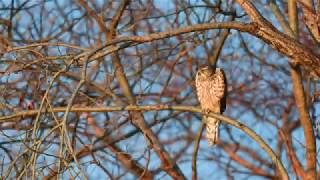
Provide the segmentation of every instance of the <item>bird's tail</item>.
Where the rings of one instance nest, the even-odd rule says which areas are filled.
[[[219,137],[219,130],[220,120],[216,119],[217,118],[207,117],[206,126],[206,135],[208,142],[209,146],[213,146],[216,145],[217,142]]]

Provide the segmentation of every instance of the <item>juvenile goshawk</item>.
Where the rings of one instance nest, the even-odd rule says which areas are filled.
[[[201,105],[201,109],[205,112],[212,112],[221,114],[225,111],[226,107],[227,84],[225,75],[223,70],[219,68],[213,68],[206,66],[197,71],[195,80],[198,99]],[[212,146],[216,144],[219,136],[219,129],[220,121],[217,119],[209,117],[203,117],[206,123],[206,135],[209,145]]]

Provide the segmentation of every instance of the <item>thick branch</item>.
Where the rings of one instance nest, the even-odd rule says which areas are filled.
[[[260,20],[253,23],[246,24],[234,22],[210,23],[189,26],[173,30],[169,30],[164,32],[157,33],[153,33],[148,35],[142,36],[127,36],[117,37],[111,41],[100,47],[91,51],[86,52],[79,55],[75,58],[80,58],[88,54],[93,54],[92,59],[94,60],[109,54],[123,48],[123,46],[110,47],[111,45],[115,45],[121,43],[129,43],[131,44],[138,43],[138,44],[162,39],[171,37],[187,33],[200,31],[204,31],[212,29],[233,29],[249,33],[254,36],[259,38],[281,53],[292,59],[292,63],[299,64],[305,68],[311,71],[312,75],[320,77],[320,58],[302,44],[296,41],[292,38],[285,34],[277,30],[275,27],[262,17],[256,19]],[[131,45],[125,44],[124,46],[127,47]]]
[[[279,31],[268,21],[260,14],[250,1],[246,0],[236,0],[251,18],[253,22],[257,24],[256,31],[249,33],[261,39],[268,44],[281,53],[291,58],[291,62],[294,64],[298,64],[302,66],[306,69],[310,71],[313,76],[320,77],[320,58],[302,44],[285,34]]]

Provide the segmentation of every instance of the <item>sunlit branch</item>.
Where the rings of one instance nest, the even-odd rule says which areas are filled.
[[[125,111],[154,111],[165,110],[186,111],[200,113],[202,113],[201,109],[190,106],[178,106],[162,105],[144,106],[140,106],[130,105],[128,106],[124,106],[102,107],[75,107],[70,109],[70,112],[102,112]],[[231,125],[243,131],[257,142],[266,152],[270,157],[275,164],[281,174],[282,179],[289,179],[286,171],[282,163],[270,147],[265,143],[263,139],[252,130],[248,127],[242,123],[235,120],[219,114],[209,113],[211,114],[204,114],[219,119],[223,122]],[[13,120],[17,118],[21,118],[35,115],[38,111],[35,110],[31,111],[27,111],[18,113],[14,115],[8,116],[0,117],[0,121]],[[53,108],[51,112],[63,112],[67,109],[65,107]]]

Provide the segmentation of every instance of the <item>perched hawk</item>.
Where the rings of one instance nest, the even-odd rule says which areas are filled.
[[[218,113],[222,114],[226,109],[226,105],[227,85],[225,75],[223,70],[219,68],[213,68],[206,66],[198,70],[195,80],[198,99],[201,105],[201,109],[206,112],[211,112]],[[202,117],[206,119],[206,135],[209,145],[211,146],[215,145],[218,139],[219,135],[219,129],[220,121],[217,119],[209,117]]]

